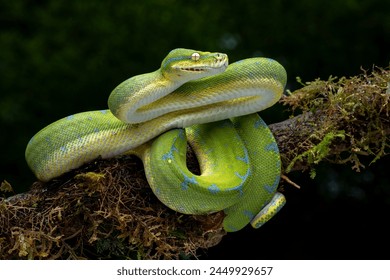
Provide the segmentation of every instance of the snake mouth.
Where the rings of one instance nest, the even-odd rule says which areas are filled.
[[[221,61],[223,60],[219,61],[214,65],[210,66],[206,66],[188,67],[180,67],[180,70],[190,72],[206,72],[218,70],[222,70],[226,69],[228,65],[228,61],[227,60]]]
[[[193,72],[203,72],[207,70],[207,68],[194,67],[192,68],[181,68],[180,70],[184,71]]]

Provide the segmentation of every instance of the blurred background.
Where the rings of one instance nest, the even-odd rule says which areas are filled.
[[[156,70],[167,53],[172,49],[179,47],[228,53],[230,62],[254,56],[264,56],[274,58],[284,65],[289,76],[287,88],[293,90],[301,86],[295,81],[297,76],[306,81],[333,76],[353,76],[361,73],[361,68],[369,70],[374,66],[388,67],[390,59],[390,0],[295,0],[253,1],[165,0],[119,1],[12,0],[0,2],[0,181],[7,180],[18,191],[27,190],[35,179],[25,163],[24,152],[27,142],[41,128],[62,117],[78,112],[107,108],[107,97],[115,86],[131,76]],[[302,186],[301,191],[286,185],[287,206],[276,217],[259,230],[247,229],[226,236],[221,244],[201,254],[202,259],[370,259],[389,258],[390,242],[390,231],[387,225],[390,212],[390,191],[388,169],[390,162],[389,156],[369,166],[369,159],[362,173],[354,173],[349,166],[333,166],[322,163],[317,170],[317,177],[312,181],[307,174],[291,174],[291,178]],[[274,123],[287,118],[290,114],[278,105],[261,114],[267,122]]]

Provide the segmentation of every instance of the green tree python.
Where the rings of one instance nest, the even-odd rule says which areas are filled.
[[[159,200],[173,210],[187,214],[206,214],[224,210],[223,228],[227,231],[238,231],[249,223],[257,229],[276,214],[285,203],[285,197],[277,191],[281,169],[278,147],[270,130],[256,112],[270,107],[281,98],[287,79],[285,69],[277,61],[266,58],[249,58],[228,65],[227,54],[204,52],[186,49],[174,49],[164,59],[159,70],[129,78],[114,89],[108,99],[109,110],[83,112],[60,119],[39,131],[28,143],[25,154],[28,165],[39,180],[48,181],[99,157],[108,158],[128,153],[136,155],[142,159],[148,183]],[[194,151],[199,163],[201,175],[190,173],[186,165],[186,151],[187,141]]]

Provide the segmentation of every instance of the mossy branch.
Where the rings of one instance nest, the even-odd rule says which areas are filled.
[[[225,233],[221,227],[223,212],[205,216],[183,215],[175,212],[162,205],[155,197],[148,186],[143,171],[142,163],[134,157],[125,156],[120,158],[108,160],[98,160],[45,184],[38,182],[34,183],[30,191],[0,200],[0,259],[78,259],[82,258],[97,259],[101,258],[164,259],[195,257],[199,248],[207,248],[218,244]],[[270,125],[280,148],[284,175],[299,170],[309,170],[312,177],[315,176],[315,167],[319,162],[328,161],[338,164],[352,163],[352,168],[358,171],[364,167],[360,160],[362,156],[371,158],[371,163],[388,154],[389,150],[390,120],[389,122],[390,76],[389,70],[376,68],[370,74],[365,71],[360,76],[337,79],[332,77],[326,81],[319,80],[304,84],[302,88],[283,97],[281,101],[292,113],[300,113],[282,122]],[[197,162],[190,150],[188,161],[191,170],[196,172]],[[4,181],[0,188],[0,192],[7,193],[12,189],[9,183]],[[292,183],[285,175],[284,182]]]
[[[337,164],[344,164],[351,163],[353,169],[359,172],[364,166],[359,158],[363,157],[370,157],[373,164],[380,158],[388,154],[389,150],[390,120],[389,115],[390,107],[389,103],[390,97],[390,73],[388,69],[375,68],[370,74],[365,71],[361,75],[349,78],[344,78],[337,79],[331,76],[327,81],[319,80],[304,84],[302,88],[291,93],[281,99],[281,103],[285,105],[294,112],[299,110],[300,114],[282,122],[270,125],[279,145],[285,173],[298,170],[310,170],[312,178],[315,174],[315,167],[319,162],[328,161]]]

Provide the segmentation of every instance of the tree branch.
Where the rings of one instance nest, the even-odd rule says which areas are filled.
[[[347,79],[343,78],[337,80],[331,77],[328,81],[317,80],[313,82],[305,84],[305,86],[291,94],[282,98],[281,103],[293,110],[302,110],[301,114],[279,123],[270,125],[279,146],[284,169],[286,173],[297,170],[306,170],[312,168],[321,161],[329,161],[335,164],[342,164],[351,163],[354,170],[359,171],[364,166],[358,158],[365,156],[370,156],[373,162],[388,154],[389,148],[390,120],[389,115],[390,107],[389,103],[390,97],[390,71],[378,68],[369,75],[365,72],[361,75]]]

